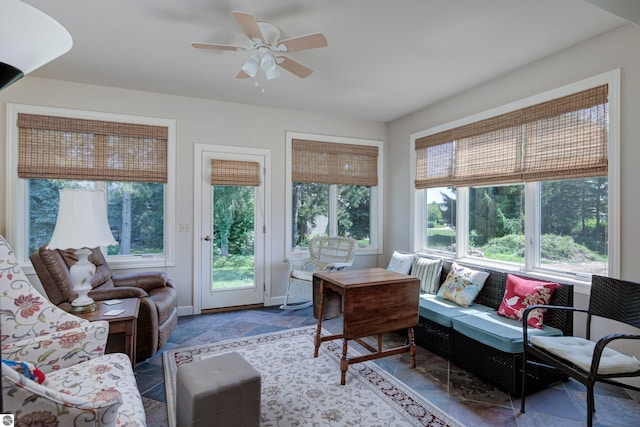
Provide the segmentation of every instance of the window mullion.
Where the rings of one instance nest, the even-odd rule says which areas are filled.
[[[337,216],[338,208],[338,186],[335,184],[331,184],[329,187],[329,228],[328,232],[329,236],[337,236],[338,230],[338,214]]]
[[[469,209],[469,187],[458,187],[457,192],[456,228],[456,258],[462,258],[467,256],[469,247],[469,218],[470,214]]]
[[[541,232],[541,217],[540,183],[535,182],[525,183],[525,227],[525,263],[524,270],[529,271],[540,266]]]

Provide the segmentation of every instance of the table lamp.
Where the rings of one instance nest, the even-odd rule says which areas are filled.
[[[84,313],[95,311],[97,306],[92,298],[88,296],[88,292],[92,290],[91,281],[96,269],[95,265],[88,260],[92,248],[117,244],[112,234],[108,222],[106,205],[104,192],[100,190],[76,189],[60,189],[60,202],[57,220],[52,238],[46,249],[74,249],[78,261],[70,267],[70,273],[73,285],[73,290],[78,296],[71,304],[71,312]]]

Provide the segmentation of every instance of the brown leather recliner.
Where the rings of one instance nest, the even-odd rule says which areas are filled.
[[[92,250],[89,260],[96,265],[96,272],[91,282],[93,289],[88,295],[97,301],[137,297],[141,300],[137,324],[136,361],[140,362],[150,357],[165,344],[176,326],[178,318],[177,305],[177,292],[171,279],[164,272],[150,272],[127,274],[113,276],[101,250],[97,248]],[[70,304],[78,295],[74,293],[69,267],[78,261],[73,250],[48,250],[43,245],[39,251],[30,255],[30,259],[47,295],[51,302],[67,311],[70,309]]]

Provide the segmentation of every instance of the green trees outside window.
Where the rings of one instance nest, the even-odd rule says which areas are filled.
[[[311,237],[325,235],[335,235],[349,237],[356,239],[360,245],[371,245],[371,187],[365,186],[309,183],[298,183],[294,182],[292,186],[292,201],[293,235],[292,247],[306,247]]]
[[[606,176],[511,185],[472,187],[468,188],[468,207],[458,206],[456,199],[456,188],[427,189],[426,206],[428,214],[426,232],[427,249],[455,253],[457,234],[455,219],[459,209],[467,215],[468,227],[467,256],[523,264],[528,250],[535,251],[534,256],[536,267],[565,272],[606,274],[608,258],[608,185]],[[525,239],[525,228],[528,221],[535,222],[535,218],[527,218],[525,214],[525,194],[536,194],[532,203],[540,224],[531,227],[535,231],[531,245],[527,245]]]
[[[36,252],[40,246],[49,242],[56,224],[59,201],[59,189],[64,188],[104,188],[106,193],[109,225],[118,244],[108,248],[108,255],[149,255],[164,253],[164,184],[150,183],[100,182],[47,179],[28,179],[29,208],[28,221],[28,235],[29,253]]]

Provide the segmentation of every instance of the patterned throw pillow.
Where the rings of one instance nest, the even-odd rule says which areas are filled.
[[[489,273],[460,266],[454,262],[451,267],[450,271],[440,289],[438,290],[437,297],[443,299],[448,300],[464,307],[470,306],[484,285]]]
[[[387,268],[388,270],[404,274],[409,274],[415,258],[415,254],[410,254],[402,253],[394,251],[390,261]]]
[[[498,309],[498,314],[510,318],[522,321],[523,312],[529,305],[548,304],[558,284],[530,279],[527,279],[509,274],[508,273],[505,293],[504,297]],[[544,309],[534,309],[530,314],[528,320],[529,325],[538,329],[542,329]]]
[[[426,293],[435,294],[438,289],[442,267],[442,259],[433,259],[418,257],[416,257],[410,275],[420,279],[420,291]]]

